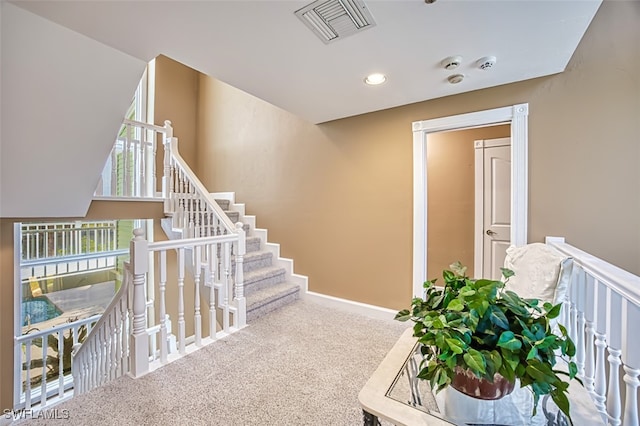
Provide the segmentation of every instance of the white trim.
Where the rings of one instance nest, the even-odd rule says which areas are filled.
[[[475,213],[474,228],[474,278],[481,278],[484,264],[484,199],[484,140],[474,140],[475,151],[474,155],[475,167],[474,187],[475,201],[474,209]]]
[[[528,137],[528,103],[441,118],[412,122],[413,136],[414,192],[413,243],[413,295],[420,298],[423,294],[423,284],[427,279],[426,257],[427,253],[427,177],[426,146],[428,134],[436,132],[507,123],[511,122],[511,133],[512,147],[511,154],[512,164],[511,173],[512,181],[511,204],[511,244],[518,245],[523,245],[527,243],[528,173],[527,163]]]
[[[117,196],[112,197],[110,196],[95,196],[91,199],[94,201],[104,201],[127,202],[133,202],[131,201],[139,202],[137,201],[146,202],[164,202],[164,198],[162,198],[160,193],[160,195],[155,197],[137,197],[131,196],[133,197]]]
[[[23,296],[22,291],[22,284],[21,269],[20,265],[22,256],[22,230],[21,232],[22,223],[16,222],[14,225],[13,235],[14,241],[13,283],[14,303],[13,318],[14,316],[14,361],[13,376],[12,380],[13,384],[13,395],[12,408],[17,408],[20,401],[22,384],[21,367],[17,368],[17,363],[21,358],[22,344],[15,339],[22,335],[22,300]]]
[[[352,313],[364,315],[372,318],[386,320],[393,320],[398,311],[390,309],[362,303],[313,292],[308,291],[303,296],[305,300],[309,300],[329,307],[343,310]]]

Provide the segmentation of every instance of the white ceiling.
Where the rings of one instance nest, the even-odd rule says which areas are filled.
[[[375,27],[328,45],[320,41],[293,13],[312,1],[83,1],[13,1],[23,8],[144,61],[163,54],[313,122],[318,123],[392,107],[562,72],[599,7],[602,0],[506,0],[496,1],[474,0],[440,0],[428,5],[422,0],[364,0],[376,22]],[[465,73],[465,80],[455,86],[445,80],[452,72],[441,68],[440,61],[449,55],[462,55],[463,63],[455,72]],[[389,80],[381,86],[371,87],[363,83],[364,76],[372,72],[384,72]],[[489,70],[479,70],[474,62],[486,55],[497,56],[497,64]]]

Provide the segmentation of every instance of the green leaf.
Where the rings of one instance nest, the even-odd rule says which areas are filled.
[[[446,283],[454,282],[456,279],[454,272],[448,270],[444,270],[443,273],[443,277]]]
[[[515,338],[515,334],[511,331],[504,331],[500,336],[497,345],[503,348],[507,349],[511,351],[518,351],[522,346],[522,342]]]
[[[463,359],[468,367],[477,374],[486,374],[486,362],[484,357],[481,352],[471,348],[463,355]]]
[[[558,304],[554,306],[548,311],[547,316],[547,318],[552,319],[556,318],[559,316],[561,308],[562,308],[562,304]]]
[[[462,265],[461,261],[456,261],[456,262],[450,265],[449,266],[454,273],[460,277],[465,277],[466,273],[467,267]]]
[[[569,375],[570,379],[572,379],[577,376],[578,370],[577,366],[575,362],[571,361],[568,365],[569,369]]]
[[[536,346],[533,346],[529,352],[527,356],[527,360],[535,359],[538,354],[538,350]]]
[[[448,310],[456,312],[461,311],[464,309],[464,305],[460,299],[453,299],[449,304],[447,307]]]
[[[537,360],[531,360],[526,368],[526,372],[538,382],[544,382],[553,384],[559,381],[559,380],[555,375],[548,364],[543,363]]]
[[[574,342],[568,336],[566,339],[567,346],[566,349],[565,354],[571,357],[575,356],[576,352],[576,348]]]
[[[561,391],[555,390],[550,393],[553,400],[560,410],[570,419],[570,408],[569,401],[566,394]]]
[[[460,341],[456,339],[450,338],[445,339],[445,340],[451,351],[455,353],[456,354],[462,354],[463,352],[464,346],[463,342]]]
[[[505,330],[509,330],[509,324],[507,319],[505,315],[499,307],[495,305],[490,305],[490,319],[492,323],[501,328]]]
[[[515,273],[511,270],[507,268],[500,268],[502,275],[505,279],[505,280],[515,275]]]
[[[399,311],[396,315],[394,319],[400,321],[404,322],[410,319],[411,319],[411,315],[409,311],[410,310],[405,309],[400,311]]]
[[[443,329],[447,323],[446,319],[444,315],[441,315],[439,316],[433,320],[432,327],[438,329]]]

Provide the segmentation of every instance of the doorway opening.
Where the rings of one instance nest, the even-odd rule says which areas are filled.
[[[510,217],[511,218],[510,245],[526,245],[527,235],[527,211],[528,189],[527,182],[528,104],[520,104],[507,107],[428,120],[414,122],[413,125],[414,197],[413,228],[413,294],[417,297],[423,296],[423,284],[428,278],[427,260],[428,256],[428,234],[427,157],[427,143],[430,134],[446,131],[467,129],[505,124],[510,124],[510,136],[512,141],[511,160]]]

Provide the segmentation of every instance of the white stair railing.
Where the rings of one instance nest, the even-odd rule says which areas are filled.
[[[126,373],[134,377],[139,377],[158,367],[238,330],[246,325],[246,305],[243,282],[243,258],[245,251],[245,237],[242,225],[238,223],[236,232],[224,235],[149,243],[142,237],[143,231],[136,228],[130,247],[130,261],[126,265],[123,285],[83,344],[75,348],[73,360],[74,385],[78,393],[86,392]],[[177,353],[171,353],[170,325],[177,322]],[[157,268],[156,282],[149,283],[149,262],[151,255]],[[177,270],[171,271],[167,260],[170,252],[176,252]],[[149,285],[157,289],[159,300],[149,300],[146,291]],[[148,315],[151,310],[161,319],[159,325],[149,326]],[[208,336],[203,335],[203,317],[202,311],[206,309],[208,313]],[[202,300],[200,293],[201,283],[210,288],[208,300]],[[166,293],[168,289],[177,294],[173,306],[167,303]],[[185,278],[188,265],[194,272],[193,283],[188,284]],[[186,318],[191,317],[193,324],[193,334],[187,335]],[[186,295],[186,285],[192,285],[194,299],[187,300]],[[223,319],[219,325],[217,320],[221,315]],[[235,252],[235,263],[231,258]]]
[[[72,370],[74,390],[74,394],[81,394],[129,372],[129,344],[131,325],[132,298],[131,293],[131,270],[129,262],[125,262],[122,285],[83,343],[74,344],[72,356]]]
[[[130,260],[125,269],[128,278],[84,343],[75,349],[73,373],[78,393],[85,392],[125,373],[137,378],[159,366],[239,329],[246,325],[246,302],[244,294],[243,262],[245,251],[245,232],[241,223],[233,224],[179,154],[178,144],[169,120],[163,127],[125,120],[124,135],[152,134],[150,138],[144,139],[139,146],[150,146],[159,134],[163,135],[164,157],[164,169],[161,194],[164,200],[165,214],[171,218],[174,230],[179,231],[183,239],[150,243],[145,240],[141,229],[136,229],[130,245]],[[138,179],[134,173],[124,175],[122,180],[127,188],[149,188],[149,181],[146,177]],[[170,326],[174,321],[177,325],[177,353],[171,353]],[[132,192],[124,194],[119,191],[111,191],[110,196],[148,196],[151,192]],[[123,164],[136,164],[137,159],[147,159],[144,153],[128,158],[122,153]],[[206,309],[208,316],[208,336],[203,335],[203,313]],[[177,293],[174,305],[167,305],[167,290]],[[177,268],[168,267],[169,253],[176,253]],[[193,286],[193,300],[187,300],[185,288],[188,284]],[[201,297],[201,284],[209,288],[207,301]],[[187,317],[193,322],[193,333],[187,336]],[[193,283],[185,279],[187,268],[193,273]],[[149,275],[149,263],[151,258],[156,272]],[[148,297],[148,293],[159,294],[159,301]],[[121,142],[120,137],[113,150],[118,154]],[[156,325],[149,316],[157,316],[161,321]],[[138,143],[127,136],[124,142]],[[136,165],[132,170],[139,172],[143,169]],[[106,170],[101,183],[105,183]],[[221,324],[216,320],[221,317]]]
[[[25,223],[21,224],[22,241],[21,260],[26,262],[65,256],[79,255],[116,250],[117,246],[117,226],[116,221],[104,221],[82,222],[71,222]]]
[[[623,270],[564,242],[563,238],[547,238],[547,243],[574,260],[574,265],[570,282],[560,320],[560,324],[566,324],[570,335],[576,344],[576,358],[580,377],[583,381],[602,417],[603,423],[613,425],[635,426],[639,425],[638,388],[640,384],[640,343],[635,328],[640,322],[640,277]]]
[[[172,218],[172,227],[183,232],[183,237],[200,237],[218,235],[237,232],[235,226],[218,205],[210,193],[204,186],[179,154],[177,138],[173,137],[170,122],[164,122],[169,131],[165,139],[165,147],[163,189],[163,195],[165,202],[165,213]]]
[[[85,337],[101,316],[95,316],[61,324],[42,330],[35,328],[30,329],[27,333],[15,338],[15,347],[16,365],[20,366],[21,374],[14,374],[14,410],[29,410],[35,405],[41,408],[67,397],[66,393],[72,388],[71,355],[72,347]]]
[[[157,145],[156,140],[167,132],[166,128],[151,124],[128,120],[124,121],[113,148],[107,160],[95,192],[95,196],[112,197],[155,197],[157,192],[155,160]]]

